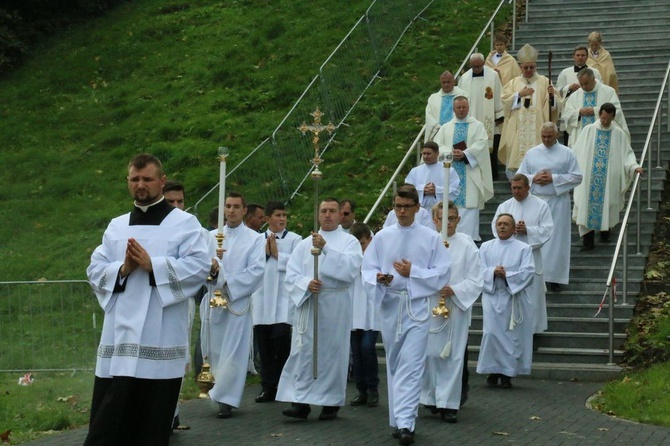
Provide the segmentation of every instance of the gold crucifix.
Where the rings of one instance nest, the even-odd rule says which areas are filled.
[[[324,114],[317,108],[310,114],[314,119],[313,124],[307,125],[305,121],[298,128],[304,136],[307,132],[311,132],[313,135],[312,141],[314,146],[315,154],[314,159],[312,160],[314,167],[312,174],[313,177],[320,177],[321,173],[319,170],[319,164],[321,163],[319,142],[320,140],[320,133],[325,130],[330,134],[338,128],[330,121],[327,125],[321,124],[321,119]]]

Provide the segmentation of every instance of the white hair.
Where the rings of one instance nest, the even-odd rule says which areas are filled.
[[[481,53],[473,53],[470,57],[470,62],[477,60],[484,62],[485,60],[485,58],[483,54]]]

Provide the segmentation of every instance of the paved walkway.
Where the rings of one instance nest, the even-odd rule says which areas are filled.
[[[447,424],[421,407],[416,429],[416,445],[432,445],[450,443],[479,446],[507,444],[520,445],[670,445],[670,429],[634,423],[606,416],[586,408],[585,401],[601,388],[602,383],[570,382],[530,379],[513,379],[514,389],[487,388],[484,377],[471,373],[470,397],[459,413],[459,423]],[[216,419],[216,408],[209,400],[192,400],[181,405],[181,423],[191,426],[191,430],[174,432],[171,446],[214,445],[388,445],[399,444],[391,436],[392,429],[388,425],[388,410],[385,385],[379,389],[382,397],[378,408],[356,408],[349,406],[342,408],[338,419],[327,422],[317,420],[320,407],[313,407],[308,421],[288,419],[280,414],[286,403],[272,403],[256,404],[253,399],[261,389],[257,384],[246,389],[241,408],[234,411],[234,417],[226,420]],[[32,445],[81,445],[88,431],[84,428],[28,443]],[[347,401],[355,396],[355,387],[349,382]]]

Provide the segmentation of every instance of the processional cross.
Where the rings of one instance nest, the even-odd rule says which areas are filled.
[[[318,216],[319,210],[319,201],[318,197],[319,191],[318,184],[322,177],[322,172],[318,169],[321,162],[319,140],[320,142],[320,135],[323,131],[327,131],[329,135],[338,128],[331,122],[325,125],[320,122],[323,114],[318,107],[310,114],[315,120],[310,126],[304,121],[298,128],[304,136],[308,131],[313,134],[312,142],[314,146],[313,168],[311,175],[314,182],[314,233],[317,233],[319,228]],[[312,295],[313,308],[313,378],[317,380],[318,372],[318,362],[317,358],[318,350],[318,299],[319,293],[317,292]],[[311,250],[314,260],[314,280],[318,280],[318,258],[321,253],[321,249],[313,246]]]

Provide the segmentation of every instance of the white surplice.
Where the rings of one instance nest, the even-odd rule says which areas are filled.
[[[483,286],[483,275],[477,247],[469,236],[458,232],[447,238],[448,248],[452,263],[451,278],[448,284],[453,290],[455,295],[446,299],[446,304],[449,309],[449,316],[446,321],[440,316],[431,318],[431,324],[426,353],[426,364],[422,381],[420,403],[437,407],[458,410],[460,405],[464,355],[468,340],[468,330],[471,319],[472,307],[481,293]],[[438,306],[439,294],[431,296],[431,308]]]
[[[449,280],[451,263],[448,252],[435,229],[426,227],[416,222],[406,228],[397,224],[384,229],[374,236],[364,255],[362,272],[365,285],[371,288],[381,313],[382,335],[386,354],[390,425],[399,428],[406,428],[413,431],[418,410],[421,382],[425,365],[426,347],[429,333],[431,309],[430,300]],[[393,269],[393,263],[403,259],[412,263],[409,277],[403,277]],[[377,283],[377,273],[390,274],[394,276],[388,287]]]
[[[206,280],[210,262],[207,239],[202,235],[201,226],[195,217],[177,209],[172,209],[159,225],[130,225],[130,213],[114,218],[105,231],[101,245],[93,252],[87,272],[88,279],[105,314],[100,342],[97,353],[96,376],[102,378],[121,376],[149,379],[170,379],[183,377],[185,368],[190,356],[188,349],[189,301]],[[120,269],[123,264],[129,238],[134,238],[150,254],[155,285],[150,284],[150,273],[138,267],[125,278],[125,290],[114,292]]]
[[[251,351],[252,328],[251,305],[251,295],[261,286],[265,263],[264,236],[240,223],[237,227],[224,226],[223,232],[225,237],[223,244],[224,252],[216,282],[212,290],[221,289],[223,294],[227,296],[228,303],[227,308],[203,308],[209,305],[210,293],[201,301],[200,314],[204,316],[209,311],[210,319],[210,333],[205,333],[206,324],[202,325],[202,340],[209,336],[209,350],[211,354],[211,364],[216,383],[209,393],[210,397],[213,401],[239,407],[245,383]],[[217,230],[211,232],[213,238]]]
[[[517,223],[521,220],[525,222],[527,234],[516,233],[515,237],[519,240],[530,245],[532,249],[535,268],[535,276],[532,284],[528,289],[532,308],[530,312],[534,320],[534,333],[540,333],[546,330],[548,325],[547,318],[546,295],[546,289],[543,272],[543,257],[541,249],[551,238],[554,230],[554,225],[549,206],[544,200],[529,194],[523,201],[519,201],[514,198],[509,199],[499,205],[491,223],[493,234],[496,234],[495,223],[499,214],[506,213],[511,214]]]
[[[554,225],[553,236],[542,246],[544,278],[546,282],[569,284],[571,229],[571,212],[570,191],[582,182],[582,172],[573,151],[567,147],[557,142],[548,148],[542,144],[531,149],[527,154],[517,172],[527,176],[531,184],[531,194],[546,201],[550,208]],[[543,171],[551,172],[552,182],[543,186],[533,182],[534,176]]]
[[[480,256],[484,273],[484,287],[482,297],[483,319],[483,333],[476,372],[482,374],[501,374],[511,377],[530,374],[532,359],[532,344],[533,326],[528,290],[534,278],[534,266],[532,249],[528,244],[512,238],[503,241],[496,238],[481,245]],[[506,279],[495,277],[493,271],[498,266],[504,266],[506,273]]]
[[[285,282],[286,266],[291,253],[302,239],[299,234],[286,230],[277,235],[276,242],[278,253],[277,260],[272,256],[266,256],[264,273],[260,288],[252,294],[252,319],[253,325],[269,325],[283,323],[291,323],[290,316],[292,312]],[[263,236],[267,244],[267,237],[273,232],[268,229]]]
[[[350,331],[352,327],[352,297],[354,280],[360,273],[362,254],[359,241],[339,227],[332,231],[318,231],[327,242],[318,258],[318,275],[323,284],[318,297],[318,325],[317,380],[313,376],[313,353],[314,331],[313,308],[314,303],[313,294],[308,291],[309,283],[314,277],[314,256],[310,253],[313,246],[311,236],[301,241],[290,256],[287,266],[286,280],[289,297],[296,308],[294,318],[290,355],[281,374],[276,399],[280,401],[327,406],[344,406],[350,345]]]
[[[443,201],[444,181],[445,173],[443,163],[438,162],[430,165],[426,164],[421,164],[411,169],[405,180],[405,183],[413,184],[416,188],[419,194],[419,199],[421,206],[431,212],[433,206],[438,203]],[[460,188],[459,177],[452,166],[449,171],[449,200],[455,199],[459,192]],[[431,196],[424,195],[425,184],[432,183],[435,185],[435,195]]]

